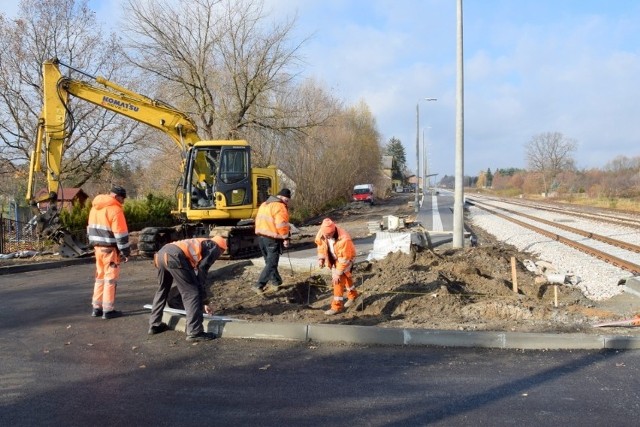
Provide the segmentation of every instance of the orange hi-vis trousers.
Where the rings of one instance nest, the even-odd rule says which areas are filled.
[[[120,272],[120,258],[118,250],[113,247],[95,247],[96,268],[96,272],[93,296],[92,301],[93,308],[103,309],[106,312],[114,310],[116,293],[117,282]]]
[[[334,296],[331,305],[331,309],[338,311],[343,310],[344,293],[346,289],[348,299],[353,299],[357,298],[358,294],[353,283],[351,272],[347,271],[339,276],[338,282],[333,284],[333,294]]]

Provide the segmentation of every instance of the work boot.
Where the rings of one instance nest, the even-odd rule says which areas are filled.
[[[192,342],[197,342],[214,340],[217,336],[213,333],[205,332],[200,332],[200,333],[193,335],[187,335],[186,340]]]
[[[166,323],[161,323],[158,325],[154,325],[150,327],[148,333],[149,335],[153,335],[161,333],[166,331],[170,329]]]
[[[123,316],[121,311],[114,310],[110,310],[112,311],[105,311],[102,316],[102,318],[106,320],[115,318]]]
[[[352,306],[356,305],[359,298],[359,296],[358,296],[354,299],[349,299],[345,302],[344,307],[344,308],[348,308]]]
[[[93,317],[101,317],[103,314],[103,310],[100,308],[94,308],[91,315]]]
[[[338,314],[340,311],[341,310],[330,309],[324,312],[324,314],[330,316]]]

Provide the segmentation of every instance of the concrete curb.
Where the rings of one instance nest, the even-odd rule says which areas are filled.
[[[280,340],[307,342],[343,343],[367,345],[411,346],[464,347],[541,350],[584,350],[615,349],[619,350],[640,349],[640,336],[595,335],[575,333],[564,334],[479,331],[459,331],[388,328],[365,326],[319,324],[275,323],[261,323],[238,321],[205,320],[204,326],[207,332],[212,332],[222,338]],[[185,332],[185,321],[183,316],[165,313],[162,320],[175,330]]]

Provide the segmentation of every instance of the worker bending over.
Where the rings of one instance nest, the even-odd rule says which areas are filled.
[[[216,236],[212,238],[191,238],[170,243],[161,248],[159,252],[155,254],[154,260],[158,276],[158,289],[154,296],[150,322],[149,334],[153,335],[166,331],[169,327],[162,321],[163,311],[167,301],[171,287],[174,281],[182,299],[186,313],[186,332],[188,341],[198,341],[211,340],[216,338],[215,334],[205,332],[203,325],[203,312],[211,315],[212,309],[206,302],[206,281],[208,270],[219,257],[227,248],[226,240],[222,237]]]

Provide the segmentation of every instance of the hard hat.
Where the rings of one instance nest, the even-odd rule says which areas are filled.
[[[336,229],[336,226],[334,222],[329,218],[325,218],[322,223],[320,229],[323,235],[329,235],[334,233]]]
[[[228,246],[227,247],[227,242],[225,238],[221,236],[214,236],[212,239],[217,245],[219,247],[223,250],[221,251],[226,251]]]

